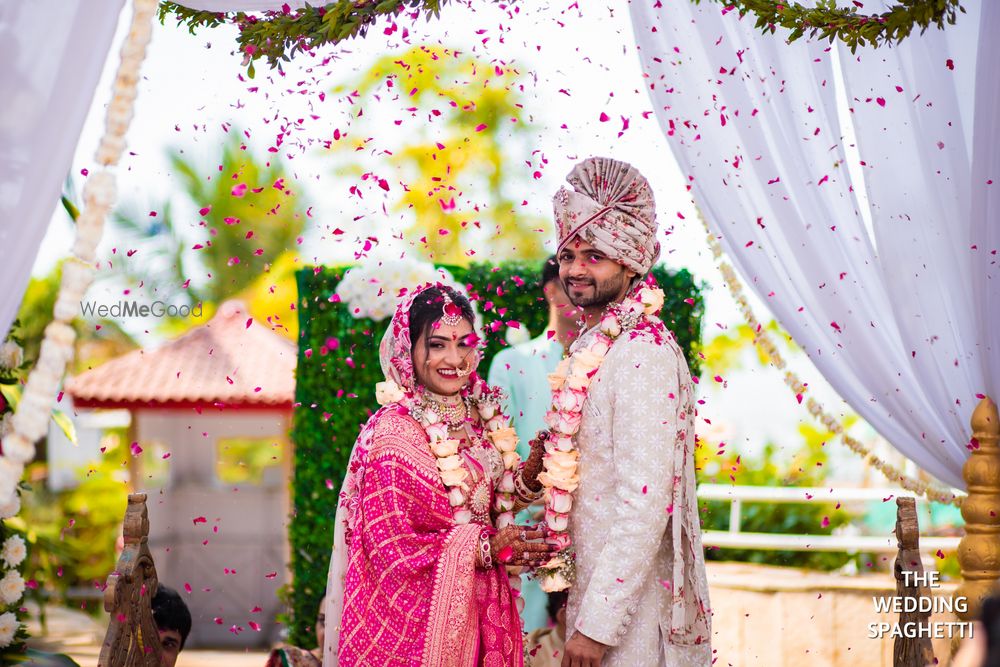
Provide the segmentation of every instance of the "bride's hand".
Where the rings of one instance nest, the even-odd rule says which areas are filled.
[[[511,525],[502,529],[490,538],[491,556],[494,562],[506,565],[536,567],[548,561],[553,551],[552,547],[543,541],[545,533],[539,529],[535,529],[525,526]]]
[[[541,473],[543,466],[543,458],[545,451],[544,443],[549,438],[549,432],[545,430],[539,432],[535,438],[530,441],[530,453],[524,465],[522,473],[525,484],[531,489],[537,491],[541,486],[536,477]]]

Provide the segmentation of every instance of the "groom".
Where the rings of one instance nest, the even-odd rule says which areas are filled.
[[[695,492],[694,455],[694,392],[687,363],[670,331],[638,301],[643,281],[659,254],[653,196],[647,180],[631,165],[607,158],[590,158],[577,165],[567,177],[574,190],[560,189],[553,200],[560,241],[557,254],[560,279],[571,301],[584,311],[588,328],[572,346],[569,354],[587,352],[603,331],[614,340],[589,384],[575,443],[579,453],[579,479],[568,527],[576,554],[576,582],[570,593],[567,618],[567,641],[561,667],[657,667],[711,664],[709,599]],[[633,307],[633,314],[615,315],[616,304]]]

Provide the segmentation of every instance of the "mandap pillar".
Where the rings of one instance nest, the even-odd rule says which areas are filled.
[[[961,511],[965,524],[965,535],[958,546],[958,556],[963,580],[955,592],[955,598],[965,597],[968,602],[966,611],[957,614],[962,621],[974,621],[978,616],[983,599],[995,592],[1000,573],[1000,421],[996,404],[988,397],[982,400],[974,410],[971,421],[974,443],[978,444],[963,466],[963,477],[967,485],[968,495],[962,504]]]

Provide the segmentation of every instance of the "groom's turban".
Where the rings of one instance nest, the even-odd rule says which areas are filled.
[[[660,246],[657,241],[654,198],[648,182],[635,168],[626,163],[608,158],[588,158],[574,167],[566,179],[575,189],[560,188],[553,201],[559,236],[559,251],[566,247],[572,239],[578,236],[612,259],[641,275],[646,274],[659,256]]]

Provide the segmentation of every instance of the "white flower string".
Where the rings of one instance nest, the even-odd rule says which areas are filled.
[[[841,437],[847,448],[864,459],[865,463],[875,468],[889,481],[907,490],[936,502],[961,506],[963,498],[942,487],[908,476],[895,466],[883,460],[857,439],[847,433],[841,423],[814,398],[808,397],[805,401],[805,405],[810,414],[829,431]],[[754,342],[766,359],[780,371],[784,371],[784,381],[801,404],[807,385],[792,371],[787,369],[787,363],[772,339],[768,331],[755,316],[745,295],[742,284],[735,271],[723,258],[723,250],[716,236],[710,231],[704,218],[699,211],[699,217],[707,232],[707,241],[730,293],[737,304],[747,324],[754,333]]]
[[[636,294],[609,308],[602,318],[591,343],[578,349],[569,357],[562,360],[553,373],[548,376],[553,395],[552,409],[545,416],[551,434],[545,443],[546,453],[543,460],[543,472],[537,477],[544,487],[545,519],[549,532],[546,541],[559,549],[558,553],[535,571],[543,592],[552,592],[567,589],[573,585],[575,577],[575,560],[568,531],[569,516],[573,505],[573,493],[579,485],[577,470],[580,456],[575,439],[582,421],[582,409],[587,397],[590,384],[616,339],[624,333],[636,328],[646,318],[654,316],[664,304],[664,292],[657,288],[642,287]]]
[[[83,191],[84,207],[76,223],[76,237],[72,257],[63,264],[61,284],[54,309],[54,319],[46,328],[37,363],[29,376],[12,421],[13,431],[3,442],[3,453],[0,457],[0,506],[14,501],[25,464],[34,458],[36,442],[45,435],[58,386],[74,351],[75,333],[70,323],[79,313],[80,301],[93,279],[96,248],[101,238],[105,219],[115,199],[115,175],[109,170],[117,164],[125,147],[125,135],[132,116],[140,69],[152,31],[152,19],[157,6],[156,0],[134,0],[134,10],[129,32],[121,49],[120,62],[113,86],[113,96],[106,113],[105,130],[94,158],[102,168],[88,178]],[[0,636],[4,619],[0,616]]]

